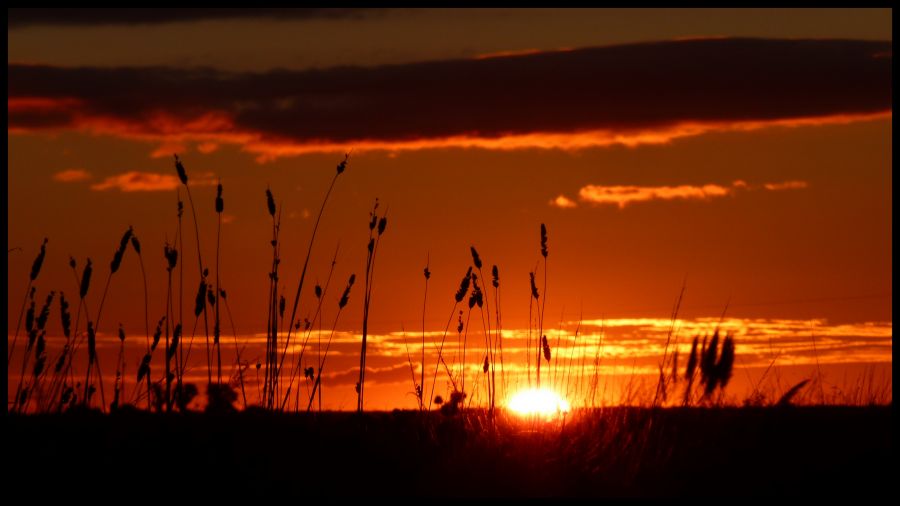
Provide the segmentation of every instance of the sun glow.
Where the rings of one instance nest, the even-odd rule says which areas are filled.
[[[535,415],[550,416],[562,413],[568,413],[570,410],[570,404],[556,392],[545,389],[530,389],[519,392],[509,401],[508,406],[511,410],[521,415]]]

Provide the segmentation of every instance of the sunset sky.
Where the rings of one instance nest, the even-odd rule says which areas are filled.
[[[94,261],[95,272],[87,307],[95,314],[114,250],[129,225],[140,239],[149,281],[151,328],[165,312],[166,272],[163,245],[174,240],[178,183],[172,155],[178,153],[190,177],[206,267],[215,268],[215,183],[221,178],[224,201],[220,268],[238,336],[253,364],[263,354],[272,227],[264,191],[270,187],[282,212],[281,288],[292,300],[321,200],[345,152],[352,152],[346,171],[338,180],[319,227],[299,314],[313,317],[313,283],[325,284],[334,251],[338,252],[322,326],[330,329],[347,276],[365,271],[369,213],[376,198],[389,219],[378,252],[371,312],[367,407],[414,407],[406,345],[418,372],[426,258],[431,272],[425,320],[428,375],[434,368],[433,340],[440,340],[474,245],[487,266],[499,266],[503,319],[512,358],[518,345],[522,362],[529,315],[529,272],[537,270],[542,299],[546,293],[545,331],[561,357],[594,359],[601,333],[608,338],[602,363],[609,375],[652,374],[666,337],[674,303],[685,286],[677,330],[681,351],[695,334],[711,333],[718,322],[735,335],[742,388],[751,388],[772,360],[798,378],[824,366],[826,387],[855,384],[860,373],[874,368],[889,382],[892,374],[892,10],[331,10],[64,10],[12,9],[8,21],[8,334],[13,337],[32,262],[44,237],[49,239],[44,267],[36,283],[38,306],[52,289],[77,301],[77,288],[68,261]],[[110,286],[100,330],[105,375],[113,373],[120,322],[130,345],[126,375],[132,382],[146,340],[141,267],[130,249]],[[341,317],[324,382],[326,407],[354,408],[363,290],[358,282]],[[196,245],[189,209],[185,216],[185,323],[189,329],[198,278]],[[548,228],[547,288],[544,292],[539,229]],[[482,327],[473,311],[468,339],[483,344]],[[468,358],[473,379],[481,368],[476,350]],[[55,303],[48,328],[61,329]],[[456,353],[455,314],[448,339]],[[222,342],[233,343],[229,323]]]

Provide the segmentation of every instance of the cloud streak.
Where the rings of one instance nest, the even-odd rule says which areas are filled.
[[[578,193],[579,201],[586,204],[599,205],[614,205],[622,209],[631,204],[656,200],[708,200],[730,196],[742,191],[755,191],[759,190],[772,191],[797,190],[808,188],[808,183],[804,181],[787,181],[779,183],[767,183],[757,186],[750,185],[739,179],[728,186],[716,184],[708,184],[700,186],[686,185],[671,186],[601,185],[587,185],[581,188]],[[564,195],[560,195],[550,201],[551,206],[566,209],[577,207],[577,203]]]
[[[87,180],[91,178],[91,174],[87,171],[83,169],[67,169],[56,173],[52,176],[55,181],[64,182],[78,182]]]
[[[176,175],[134,171],[130,171],[105,178],[103,181],[91,185],[91,190],[98,191],[118,190],[126,193],[137,192],[169,191],[178,187],[180,183]],[[216,183],[211,174],[205,174],[196,179],[192,177],[191,184],[208,186]]]
[[[235,144],[263,159],[348,148],[390,150],[465,147],[492,149],[552,148],[566,149],[668,142],[676,138],[716,131],[843,122],[891,115],[891,42],[840,40],[706,39],[645,43],[473,59],[437,61],[366,68],[351,67],[298,71],[278,70],[262,73],[229,73],[209,69],[141,68],[68,68],[8,64],[8,132],[12,134],[74,130],[162,143]]]

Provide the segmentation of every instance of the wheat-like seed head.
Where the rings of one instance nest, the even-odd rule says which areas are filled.
[[[30,274],[30,280],[33,281],[37,278],[40,272],[46,253],[46,245],[49,240],[45,237],[40,248],[40,252],[34,260]]]
[[[223,189],[222,184],[219,182],[217,185],[217,194],[215,202],[215,208],[217,213],[221,214],[224,209],[224,202],[222,197],[222,193]]]
[[[481,269],[483,264],[482,263],[481,259],[477,251],[474,246],[470,246],[470,249],[473,260],[473,263],[476,269]]]
[[[548,257],[547,238],[547,230],[545,224],[542,223],[540,228],[541,234],[541,253],[544,258]]]
[[[276,209],[274,198],[271,190],[267,187],[266,191],[267,203],[267,209],[270,215],[274,218]]]
[[[188,180],[185,169],[179,158],[177,154],[174,154],[175,164],[176,169],[178,177],[181,183],[187,186]]]

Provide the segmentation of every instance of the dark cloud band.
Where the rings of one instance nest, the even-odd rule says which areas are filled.
[[[257,18],[280,19],[327,19],[364,17],[379,11],[379,9],[296,8],[14,8],[8,10],[8,28],[12,29],[30,26],[53,25],[61,26],[96,25],[123,25],[154,24],[225,19],[252,19]]]
[[[457,137],[484,138],[605,131],[615,134],[668,128],[685,124],[724,124],[872,114],[891,111],[892,61],[891,42],[842,40],[707,39],[646,43],[473,60],[438,61],[368,68],[352,67],[317,70],[235,74],[206,69],[146,68],[67,68],[8,65],[9,130],[76,129],[86,125],[109,124],[133,134],[166,136],[180,130],[209,135],[251,136],[261,142],[295,145],[409,142]]]

